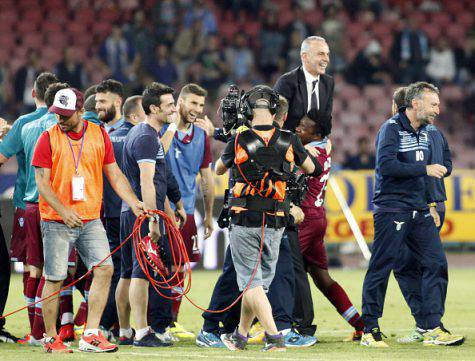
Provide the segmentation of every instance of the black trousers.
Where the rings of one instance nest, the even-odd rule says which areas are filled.
[[[4,311],[8,296],[11,272],[10,265],[9,253],[7,247],[2,227],[0,226],[0,316],[2,316]],[[5,319],[0,319],[0,330],[4,327],[5,323]]]
[[[287,233],[289,237],[289,241],[291,250],[294,270],[295,288],[294,300],[293,319],[295,327],[299,332],[300,334],[313,336],[315,334],[317,326],[312,324],[314,317],[313,301],[309,282],[300,248],[297,229],[293,227],[288,227]]]

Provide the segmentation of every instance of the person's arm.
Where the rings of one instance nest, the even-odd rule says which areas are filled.
[[[306,174],[308,174],[316,177],[320,175],[323,170],[317,158],[313,156],[307,152],[299,138],[293,133],[292,140],[292,145],[294,156],[295,163],[298,168],[302,170]]]
[[[64,222],[69,228],[79,227],[82,226],[82,221],[78,214],[73,210],[68,208],[63,205],[54,192],[52,188],[50,179],[51,175],[51,169],[47,168],[43,168],[35,167],[35,178],[39,193],[46,203],[56,211]]]
[[[118,166],[116,162],[108,164],[104,164],[103,169],[106,176],[113,189],[117,195],[129,205],[136,216],[140,215],[143,211],[143,205],[136,196],[129,183],[127,179]]]
[[[178,217],[180,221],[179,227],[182,227],[186,221],[186,211],[185,213],[183,202],[181,198],[181,194],[179,186],[173,173],[170,166],[168,159],[166,159],[167,188],[167,200],[168,200],[175,204],[176,211],[171,213]]]
[[[218,160],[215,165],[215,173],[218,175],[222,175],[226,173],[226,171],[232,167],[234,160],[234,148],[235,136],[232,136],[228,141],[228,142],[221,156]]]
[[[205,233],[204,238],[206,239],[211,236],[211,234],[213,231],[213,215],[214,193],[214,181],[211,169],[210,167],[200,169],[201,190],[203,197],[204,206],[205,214],[204,222],[205,226]]]
[[[9,159],[20,151],[21,151],[23,146],[21,140],[21,131],[22,125],[18,119],[13,125],[6,135],[5,135],[0,143],[0,166],[2,165]]]
[[[172,122],[173,123],[170,123],[160,139],[161,142],[163,147],[164,153],[167,154],[173,140],[177,128],[176,123]]]
[[[441,133],[444,144],[442,145],[444,146],[443,153],[443,164],[446,168],[447,170],[447,174],[446,172],[445,177],[447,177],[451,175],[452,169],[452,163],[451,152],[447,141],[444,135]]]
[[[376,162],[379,166],[382,175],[403,178],[409,178],[421,176],[428,174],[425,164],[416,164],[404,163],[398,160],[397,156],[399,145],[399,134],[396,126],[386,122],[382,127],[378,136],[376,146]]]
[[[154,182],[155,166],[155,162],[142,161],[138,163],[140,172],[140,180],[141,192],[143,204],[145,210],[157,210],[156,197],[156,191]],[[150,236],[153,241],[157,241],[160,236],[159,223],[151,220],[149,223]]]

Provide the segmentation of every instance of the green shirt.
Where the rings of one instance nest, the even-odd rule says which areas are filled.
[[[26,161],[26,182],[24,200],[26,202],[37,203],[39,194],[35,179],[35,167],[31,165],[37,141],[43,132],[47,130],[56,124],[57,124],[57,119],[54,113],[48,112],[35,122],[31,122],[25,125],[22,130],[21,135]]]
[[[26,166],[25,155],[21,138],[22,129],[25,125],[42,117],[47,112],[47,108],[44,106],[38,108],[33,112],[22,116],[17,119],[8,133],[0,143],[0,153],[4,155],[6,158],[10,158],[15,155],[16,155],[18,165],[18,169],[13,198],[13,203],[15,207],[25,209],[25,205],[24,201],[26,182]]]

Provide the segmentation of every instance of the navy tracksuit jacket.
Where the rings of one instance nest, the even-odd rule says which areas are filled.
[[[419,265],[407,246],[404,243],[401,248],[397,263],[394,269],[394,274],[397,281],[407,303],[416,322],[417,327],[424,328],[424,319],[422,305],[421,284],[422,272]],[[446,177],[450,175],[452,171],[452,166],[451,155],[448,143],[442,132],[433,125],[429,125],[425,128],[429,132],[430,164],[440,164],[445,166],[448,170]],[[440,217],[441,223],[438,228],[439,232],[443,225],[445,217],[445,205],[444,201],[447,199],[445,189],[444,179],[439,179],[432,177],[427,177],[426,182],[429,196],[428,203],[436,202],[436,209]]]
[[[448,279],[447,270],[447,262],[437,230],[428,209],[427,201],[430,197],[427,191],[426,165],[429,161],[429,133],[424,126],[416,132],[411,126],[403,108],[401,111],[382,125],[376,138],[376,167],[375,171],[374,222],[375,234],[371,258],[363,286],[363,317],[366,333],[378,326],[378,320],[382,315],[386,290],[389,277],[396,264],[402,243],[406,244],[417,261],[420,265],[422,274],[420,286],[421,292],[421,321],[424,328],[431,329],[439,326],[444,309]]]

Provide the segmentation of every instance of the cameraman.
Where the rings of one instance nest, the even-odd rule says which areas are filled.
[[[251,128],[241,127],[227,145],[223,154],[216,164],[216,173],[221,176],[232,166],[235,183],[232,191],[231,208],[230,246],[240,291],[244,291],[249,283],[258,259],[261,243],[263,243],[262,258],[252,281],[243,295],[240,324],[232,335],[222,335],[223,342],[230,350],[245,349],[247,342],[247,335],[254,317],[258,318],[266,332],[266,344],[263,350],[285,349],[283,334],[278,332],[272,316],[271,306],[265,294],[273,278],[283,230],[289,210],[285,192],[287,179],[293,162],[306,173],[321,173],[321,168],[315,160],[308,156],[299,139],[293,134],[274,127],[274,116],[278,109],[279,97],[273,90],[265,86],[256,86],[241,99],[242,114],[251,121]]]

